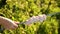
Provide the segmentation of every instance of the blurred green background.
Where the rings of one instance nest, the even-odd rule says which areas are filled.
[[[56,12],[60,12],[60,0],[0,0],[0,16],[2,16],[10,19],[16,21],[23,22],[27,20],[29,18],[33,16],[36,16],[42,14],[48,14]],[[5,30],[0,34],[60,34],[60,15],[56,15],[52,17],[50,17],[48,16],[46,20],[42,23],[38,22],[34,23],[31,24],[31,26],[23,25],[19,25],[19,26],[16,30],[12,30],[8,31],[9,30]]]

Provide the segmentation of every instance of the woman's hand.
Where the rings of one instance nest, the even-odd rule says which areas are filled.
[[[8,18],[0,17],[0,23],[5,29],[9,30],[13,30],[17,28],[19,23],[20,22],[16,22],[9,19]]]

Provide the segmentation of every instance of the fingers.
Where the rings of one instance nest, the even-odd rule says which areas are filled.
[[[17,28],[19,26],[16,24],[14,24],[13,27]]]
[[[19,22],[15,21],[14,22],[14,23],[11,28],[13,30],[17,28],[18,28],[18,26]]]
[[[8,27],[10,26],[5,26],[3,27],[7,30],[14,30],[19,26],[17,25],[11,25],[13,26]]]
[[[11,23],[8,23],[3,25],[3,27],[7,30],[16,30],[14,29],[18,28],[18,26],[19,22],[15,22]]]

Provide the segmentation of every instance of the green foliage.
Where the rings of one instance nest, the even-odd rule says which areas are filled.
[[[60,12],[60,2],[59,4],[60,1],[58,0],[5,0],[5,1],[5,3],[1,2],[3,1],[4,1],[4,0],[0,0],[0,5],[3,5],[1,6],[0,7],[0,16],[3,16],[7,18],[11,19],[15,21],[23,22],[27,20],[29,18],[33,16],[36,16],[42,14],[42,13],[47,14],[56,12]],[[31,24],[30,27],[26,25],[25,26],[23,25],[19,25],[19,27],[15,30],[9,30],[11,31],[3,30],[5,31],[1,34],[58,34],[60,32],[58,30],[59,26],[58,28],[59,24],[60,23],[58,23],[60,19],[58,18],[57,20],[57,16],[53,16],[55,17],[47,17],[47,20],[42,23],[38,22],[34,23],[36,24]],[[59,1],[59,2],[58,3],[58,1]],[[58,15],[58,17],[59,17],[59,16]]]

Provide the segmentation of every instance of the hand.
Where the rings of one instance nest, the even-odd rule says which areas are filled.
[[[0,17],[0,21],[2,26],[6,29],[9,30],[13,30],[17,28],[19,23],[20,22],[16,22],[9,19],[8,18]]]

